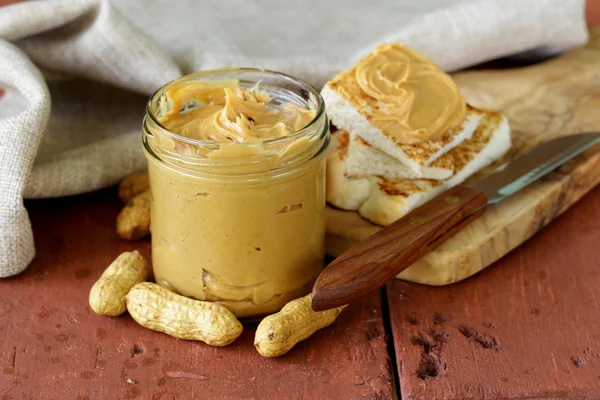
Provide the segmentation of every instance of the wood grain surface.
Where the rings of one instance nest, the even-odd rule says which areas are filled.
[[[388,286],[391,326],[396,349],[402,399],[444,400],[497,399],[600,399],[600,256],[600,186],[585,197],[574,207],[537,235],[490,268],[463,282],[444,287],[431,287],[397,280]],[[447,369],[445,374],[434,379],[423,380],[416,376],[424,353],[423,346],[411,344],[412,336],[427,333],[432,328],[450,333],[449,342],[442,347],[442,357]],[[496,338],[501,346],[499,350],[485,348],[476,340],[466,338],[458,329],[462,325],[473,328],[481,334]]]
[[[508,117],[512,128],[513,147],[509,155],[502,162],[520,155],[538,143],[558,136],[582,132],[600,131],[600,31],[595,30],[587,47],[574,50],[555,59],[529,67],[501,70],[470,71],[456,74],[455,78],[468,101],[476,106],[499,109]],[[442,285],[459,281],[487,267],[526,240],[567,209],[600,181],[600,146],[596,146],[539,181],[499,204],[490,208],[482,217],[398,276],[403,279],[433,285]],[[338,255],[352,244],[365,239],[380,228],[360,218],[357,213],[327,208],[328,254]],[[490,172],[490,167],[470,181]]]
[[[213,348],[199,342],[183,341],[141,327],[126,314],[119,317],[104,317],[95,315],[88,306],[89,289],[104,269],[120,252],[137,249],[148,257],[150,249],[148,241],[127,242],[118,238],[115,232],[115,218],[121,206],[115,189],[64,199],[33,201],[26,204],[31,217],[38,255],[32,265],[21,275],[0,281],[0,399],[5,400],[182,399],[388,399],[393,397],[393,379],[386,345],[379,292],[349,306],[332,326],[319,332],[278,359],[263,359],[253,348],[254,326],[250,325],[236,342],[226,348]]]
[[[465,185],[460,184],[451,188],[373,235],[366,240],[356,245],[330,263],[319,276],[312,290],[312,308],[316,311],[326,310],[348,304],[382,286],[425,254],[433,250],[482,214],[486,208],[487,199],[486,195]]]

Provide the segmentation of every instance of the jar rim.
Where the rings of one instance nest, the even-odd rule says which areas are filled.
[[[249,72],[262,73],[279,77],[298,85],[307,90],[316,99],[317,107],[315,115],[307,125],[302,128],[287,135],[256,142],[239,142],[235,145],[244,146],[250,146],[260,144],[276,144],[301,136],[311,129],[321,118],[325,112],[325,104],[318,90],[305,81],[290,75],[280,72],[266,69],[247,67],[230,67],[205,70],[185,75],[167,83],[156,90],[150,97],[146,105],[146,114],[156,126],[163,131],[162,133],[174,140],[181,141],[191,145],[199,145],[205,147],[213,147],[218,148],[220,144],[216,142],[196,139],[180,135],[163,126],[153,112],[151,105],[158,95],[171,85],[194,77],[218,73],[235,72]]]

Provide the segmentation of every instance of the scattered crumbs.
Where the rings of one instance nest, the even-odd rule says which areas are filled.
[[[470,338],[474,337],[477,333],[475,329],[469,326],[461,325],[458,328],[459,332],[463,334],[465,337]]]
[[[434,339],[429,335],[421,332],[420,331],[419,336],[413,335],[411,339],[411,344],[423,347],[425,351],[428,351],[434,344]]]
[[[145,350],[143,345],[138,344],[134,344],[134,345],[130,352],[130,356],[133,357],[137,355],[144,354]]]
[[[541,311],[539,308],[534,308],[531,310],[531,314],[535,315],[539,315]]]
[[[411,314],[406,315],[406,321],[410,324],[415,326],[420,324],[423,318],[415,313],[411,313]]]
[[[485,321],[484,323],[486,327],[490,328],[494,328],[496,327],[495,324],[489,321]]]
[[[483,347],[487,349],[499,350],[502,347],[501,344],[497,338],[493,336],[489,335],[482,334],[478,334],[473,339]]]
[[[450,339],[450,335],[449,333],[445,331],[441,331],[436,329],[431,329],[430,334],[435,342],[444,344],[448,343]]]
[[[443,324],[447,322],[451,321],[451,317],[449,315],[441,313],[435,313],[433,318],[434,324],[442,325]]]
[[[446,332],[435,329],[433,329],[428,333],[419,332],[419,336],[412,336],[412,344],[421,346],[423,349],[422,356],[416,374],[421,380],[428,380],[437,378],[446,374],[447,367],[443,351],[443,347],[449,341],[450,335]]]
[[[130,384],[136,384],[137,382],[137,381],[130,378],[128,378],[126,382]]]
[[[576,368],[580,367],[585,364],[585,362],[584,358],[578,355],[576,356],[572,356],[571,359]]]
[[[78,323],[78,320],[74,318],[73,318],[69,321],[72,323]]]
[[[467,338],[474,341],[483,347],[483,348],[495,350],[497,351],[501,349],[502,346],[499,340],[494,336],[480,333],[472,327],[463,325],[459,325],[458,329],[461,334]]]
[[[262,251],[261,250],[261,248],[259,247],[255,247],[255,250],[258,252]]]
[[[446,370],[446,365],[443,359],[443,355],[440,353],[435,353],[431,352],[433,353],[424,354],[420,362],[419,368],[417,372],[417,376],[421,379],[424,380],[434,379],[445,374]]]

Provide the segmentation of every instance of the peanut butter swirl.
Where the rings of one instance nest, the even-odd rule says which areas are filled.
[[[368,96],[372,111],[370,119],[375,126],[398,143],[416,143],[441,137],[446,131],[460,126],[465,117],[466,109],[465,102],[457,86],[451,77],[434,64],[430,59],[400,44],[384,44],[377,47],[375,51],[360,61],[355,67],[354,74],[360,93],[346,93],[347,96]]]
[[[159,118],[159,122],[167,129],[183,136],[199,140],[221,143],[257,142],[286,136],[305,127],[315,116],[314,111],[299,106],[291,102],[274,105],[269,103],[271,99],[269,95],[257,87],[247,90],[239,86],[239,81],[233,80],[187,82],[174,86],[167,91],[166,98],[169,103],[168,110]]]

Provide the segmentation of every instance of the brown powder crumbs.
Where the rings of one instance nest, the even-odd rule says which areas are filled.
[[[414,325],[418,325],[421,323],[422,319],[422,317],[414,313],[413,313],[406,315],[406,320],[409,324]]]
[[[576,367],[578,368],[585,364],[585,361],[583,357],[579,356],[573,356],[572,355],[571,360],[575,366]]]
[[[443,376],[446,372],[446,366],[445,362],[441,353],[431,352],[423,355],[419,367],[417,371],[417,375],[420,379],[425,380],[434,379],[440,376]]]
[[[451,317],[449,315],[441,313],[437,312],[439,313],[435,313],[433,318],[434,324],[442,325],[443,324],[447,322],[451,321]]]
[[[430,330],[430,334],[435,342],[437,343],[441,343],[445,344],[449,342],[450,338],[450,334],[448,332],[442,331],[435,329]]]
[[[444,375],[447,370],[446,362],[443,353],[443,346],[449,341],[450,335],[446,332],[433,329],[428,333],[419,332],[418,336],[413,336],[411,341],[415,345],[423,346],[423,353],[416,374],[420,379],[425,380],[434,379]]]
[[[481,334],[479,334],[475,336],[474,340],[478,343],[483,347],[488,349],[492,349],[497,351],[502,348],[501,344],[497,338],[493,336],[489,335]]]
[[[461,325],[458,328],[459,332],[463,334],[465,337],[470,338],[474,337],[477,333],[477,331],[473,328],[469,326]]]
[[[496,351],[500,350],[502,346],[499,340],[495,336],[479,333],[475,328],[468,326],[462,325],[457,328],[465,337],[476,342],[486,349],[491,349]]]
[[[419,336],[413,335],[411,339],[411,344],[423,347],[426,352],[434,345],[434,341],[432,337],[429,335],[421,333],[419,333]]]

